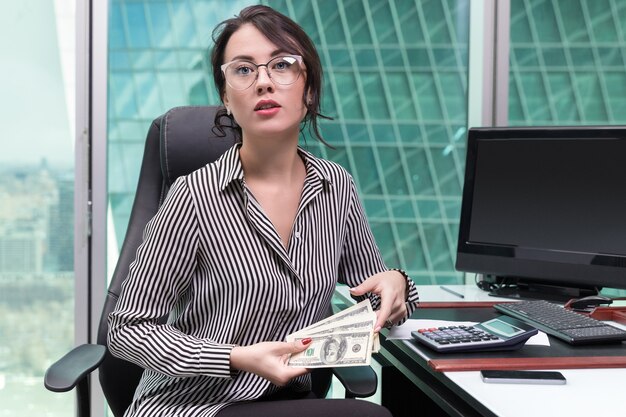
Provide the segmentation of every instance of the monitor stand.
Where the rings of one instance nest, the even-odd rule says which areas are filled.
[[[550,284],[535,282],[531,280],[518,279],[511,283],[498,286],[490,291],[488,295],[499,297],[523,300],[527,300],[540,299],[564,304],[570,300],[598,294],[600,289],[596,287],[570,287],[566,285],[556,284]],[[506,282],[506,279],[501,282]]]

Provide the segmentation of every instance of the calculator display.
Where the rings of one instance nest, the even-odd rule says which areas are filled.
[[[503,336],[508,337],[512,337],[516,335],[520,334],[524,332],[524,330],[498,319],[494,319],[481,323],[481,326],[491,331]]]

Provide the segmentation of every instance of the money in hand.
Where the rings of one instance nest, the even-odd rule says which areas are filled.
[[[325,319],[311,325],[286,337],[288,342],[299,340],[309,337],[313,340],[305,351],[292,355],[288,362],[289,366],[313,368],[369,365],[371,361],[371,354],[379,348],[378,335],[374,335],[373,329],[376,322],[376,316],[371,307],[370,300],[366,300]]]

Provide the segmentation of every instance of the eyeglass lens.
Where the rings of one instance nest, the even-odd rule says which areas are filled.
[[[258,77],[259,67],[265,66],[269,76],[273,82],[283,85],[293,84],[298,78],[300,74],[300,67],[297,58],[290,56],[280,56],[271,60],[266,64],[256,64],[248,61],[240,60],[231,62],[225,70],[225,77],[227,82],[232,88],[240,90],[250,87]]]

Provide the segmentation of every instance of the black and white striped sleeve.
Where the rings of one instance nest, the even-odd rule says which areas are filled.
[[[384,262],[377,246],[353,180],[350,176],[350,200],[347,221],[347,234],[343,248],[339,274],[339,281],[351,287],[357,286],[368,277],[377,273],[389,270]],[[406,275],[408,293],[406,301],[407,314],[403,321],[414,311],[418,304],[418,294],[414,282]],[[376,294],[369,294],[373,309],[378,309],[380,305],[380,297]]]
[[[129,274],[122,287],[122,291],[115,310],[109,317],[108,345],[112,354],[152,370],[174,377],[205,375],[230,378],[230,355],[233,345],[220,344],[186,334],[170,324],[158,324],[159,319],[176,310],[176,306],[189,286],[196,267],[196,256],[198,245],[198,221],[193,200],[185,178],[179,178],[172,186],[166,200],[157,214],[147,225],[144,234],[144,240],[137,252],[136,260],[131,264]]]

